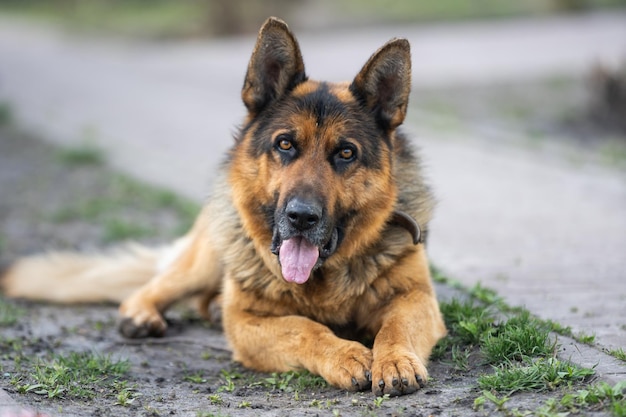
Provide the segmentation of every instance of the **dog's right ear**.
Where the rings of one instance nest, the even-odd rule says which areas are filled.
[[[285,22],[277,18],[271,17],[263,24],[260,30],[252,56],[249,63],[242,91],[242,98],[251,115],[256,115],[272,101],[280,98],[300,83],[306,80],[304,65],[298,43]]]
[[[374,53],[356,77],[350,87],[351,91],[373,112],[379,122],[385,129],[392,130],[398,127],[405,119],[411,86],[411,62],[409,42],[405,39],[393,39]]]

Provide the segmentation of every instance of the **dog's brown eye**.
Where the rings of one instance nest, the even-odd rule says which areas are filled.
[[[278,145],[281,150],[287,151],[291,149],[292,149],[293,146],[291,141],[287,139],[283,139],[278,142]]]
[[[343,172],[349,166],[357,159],[357,149],[355,145],[351,143],[343,142],[339,146],[334,152],[331,157],[333,159],[329,160],[338,172]]]
[[[340,158],[344,159],[345,160],[349,160],[353,158],[354,154],[354,150],[348,147],[341,149],[339,153]]]
[[[295,146],[293,140],[293,136],[288,133],[280,133],[275,139],[275,145],[274,145],[277,150],[286,154],[292,154],[295,150]]]

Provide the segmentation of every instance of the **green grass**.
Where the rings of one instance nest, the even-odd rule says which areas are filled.
[[[385,401],[389,400],[390,397],[389,394],[385,394],[385,395],[374,398],[373,403],[374,407],[376,408],[380,408],[383,404]]]
[[[544,323],[549,327],[551,331],[560,335],[569,337],[573,337],[573,332],[570,326],[564,326],[558,323],[551,320],[545,320]]]
[[[199,205],[178,196],[174,193],[157,187],[146,185],[122,175],[114,175],[112,179],[98,195],[83,198],[80,196],[65,207],[56,211],[51,217],[52,221],[59,223],[68,223],[75,220],[88,221],[102,226],[102,238],[105,243],[109,243],[127,240],[150,238],[161,236],[177,236],[186,232],[191,226],[200,209]],[[164,221],[155,220],[155,215],[143,216],[145,212],[158,212],[162,214]]]
[[[197,412],[196,413],[196,417],[230,417],[233,415],[229,414],[224,414],[220,412],[209,412],[199,411]],[[212,405],[213,403],[211,399],[212,399],[213,395],[209,396],[209,400],[210,398]]]
[[[135,386],[128,386],[128,381],[119,381],[113,383],[113,389],[118,392],[115,395],[116,402],[113,404],[125,407],[131,406],[134,403],[135,399],[141,396],[141,394],[137,392]]]
[[[550,341],[549,337],[550,329],[543,323],[532,316],[526,311],[518,315],[512,317],[495,329],[497,330],[485,334],[484,338],[481,342],[481,350],[487,363],[492,364],[505,363],[515,361],[522,361],[526,358],[539,357],[549,357],[555,352],[555,344]]]
[[[453,299],[448,303],[441,303],[440,306],[446,324],[450,333],[449,340],[456,345],[465,345],[474,346],[479,345],[481,340],[492,331],[495,320],[495,315],[493,310],[472,300],[461,301],[457,299]]]
[[[451,363],[456,371],[468,371],[471,369],[470,360],[473,350],[469,347],[462,348],[457,345],[453,345],[451,348]]]
[[[457,281],[451,280],[433,267],[432,274],[436,281],[459,289],[464,296],[463,300],[455,299],[439,304],[450,334],[435,347],[431,359],[450,363],[456,372],[470,372],[479,364],[491,364],[491,372],[484,372],[477,379],[478,388],[482,390],[482,395],[476,398],[474,405],[475,409],[481,409],[489,402],[506,415],[529,415],[561,417],[566,413],[575,410],[568,403],[575,404],[577,410],[610,411],[615,416],[624,417],[623,386],[612,387],[603,385],[599,388],[585,388],[575,393],[576,387],[582,387],[594,374],[594,370],[581,367],[555,357],[558,342],[551,337],[551,331],[572,337],[572,330],[557,323],[536,318],[523,308],[511,307],[493,291],[480,285],[464,289]],[[519,411],[506,408],[510,396],[522,392],[550,392],[558,389],[565,391],[562,403],[553,399],[533,410]],[[604,400],[585,404],[580,399],[583,394],[593,398],[598,395],[603,396]],[[616,357],[624,354],[623,350],[613,352]]]
[[[499,392],[508,395],[518,392],[540,392],[552,390],[565,384],[572,382],[582,382],[594,374],[593,370],[582,368],[564,361],[560,361],[554,358],[539,358],[529,364],[512,366],[507,364],[500,365],[494,368],[494,373],[480,376],[478,379],[478,386],[484,390]]]
[[[116,219],[107,219],[104,223],[104,234],[103,238],[105,242],[112,242],[143,238],[152,236],[153,234],[152,230],[148,227],[137,224],[133,222]]]
[[[48,359],[39,359],[34,364],[31,374],[13,382],[18,392],[23,393],[31,392],[51,398],[59,397],[77,399],[89,399],[101,394],[103,388],[115,391],[127,388],[125,384],[120,385],[121,379],[129,370],[130,364],[126,361],[116,361],[107,356],[94,353],[78,353],[72,352],[65,356],[61,355],[54,356]]]
[[[552,358],[557,346],[550,338],[551,325],[530,315],[528,311],[511,308],[502,308],[503,301],[492,292],[479,287],[467,291],[469,298],[463,302],[456,299],[441,304],[441,310],[450,333],[437,347],[434,352],[434,360],[450,356],[456,370],[464,371],[471,369],[469,359],[472,348],[477,348],[482,362],[493,366],[493,373],[480,376],[477,383],[481,389],[510,395],[519,391],[544,391],[556,388],[564,383],[582,382],[595,372]],[[509,316],[506,320],[498,319],[505,315]],[[478,300],[488,300],[486,304]]]
[[[593,345],[595,342],[595,335],[591,335],[583,333],[579,333],[581,334],[573,335],[574,339],[581,343],[589,345]]]
[[[327,382],[321,377],[314,375],[307,371],[289,371],[291,372],[273,373],[268,377],[265,378],[258,384],[266,388],[274,390],[279,390],[285,392],[290,392],[307,390],[328,387]]]
[[[77,146],[62,148],[58,150],[58,159],[63,163],[70,166],[89,165],[103,165],[105,161],[105,153],[99,148],[90,142],[86,142]]]
[[[294,393],[296,401],[298,400],[299,392],[329,388],[328,384],[322,377],[314,375],[307,371],[292,371],[279,373],[263,374],[248,372],[242,373],[236,370],[226,369],[221,369],[219,379],[219,384],[216,391],[216,401],[220,393],[232,393],[238,388],[249,388],[260,387],[270,391],[279,391],[285,393]],[[206,384],[210,379],[199,373],[194,373],[185,376],[183,380],[198,384]]]
[[[209,395],[209,400],[211,404],[215,405],[219,405],[223,404],[223,400],[221,396],[218,394],[211,394],[213,395]]]
[[[200,384],[205,383],[208,381],[207,380],[202,374],[198,373],[193,373],[195,374],[185,375],[183,378],[184,381],[193,382],[191,383]]]
[[[626,351],[622,348],[618,348],[616,349],[612,349],[608,351],[608,354],[624,362],[626,362]]]
[[[593,413],[599,413],[616,417],[626,417],[626,381],[612,385],[601,382],[586,388],[564,394],[561,398],[551,398],[547,400],[532,411],[524,411],[508,408],[506,404],[511,399],[506,395],[501,395],[485,390],[474,402],[474,410],[482,410],[487,401],[491,402],[505,416],[521,417],[531,415],[541,417],[564,417],[570,415],[589,415]]]
[[[13,113],[12,108],[9,103],[2,101],[0,101],[0,127],[5,126],[7,126],[11,124],[13,120]]]
[[[621,167],[621,168],[626,167],[626,145],[624,142],[623,138],[611,138],[601,147],[600,152],[602,158],[608,166]]]
[[[156,37],[185,36],[206,30],[206,21],[208,13],[207,2],[199,1],[177,1],[157,0],[151,1],[149,5],[140,0],[111,1],[103,0],[82,1],[74,2],[42,0],[16,1],[5,1],[0,1],[0,12],[5,14],[58,23],[73,29],[113,33],[117,35],[148,37]]]
[[[383,0],[343,0],[335,3],[340,10],[359,15],[370,16],[374,15],[388,20],[401,21],[421,21],[448,20],[541,15],[558,11],[568,11],[602,7],[624,6],[625,2],[621,0],[562,0],[558,1],[544,0],[535,0],[519,2],[492,0],[483,0],[478,3],[459,0],[442,0],[429,2],[423,1],[402,0],[390,2]]]
[[[22,317],[25,313],[24,309],[21,308],[9,301],[0,296],[0,327],[12,326],[12,325],[16,324],[20,317]]]
[[[241,401],[237,406],[237,408],[250,408],[252,405],[252,403],[248,401],[244,400],[245,401]]]
[[[621,417],[626,416],[626,381],[612,385],[602,382],[591,386],[585,389],[579,390],[575,393],[564,395],[560,402],[561,407],[573,410],[582,408],[587,409],[608,409],[614,416]]]

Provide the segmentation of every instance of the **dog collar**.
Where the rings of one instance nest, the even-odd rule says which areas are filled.
[[[414,245],[421,243],[422,234],[419,226],[416,220],[412,217],[406,213],[401,211],[394,211],[391,216],[390,223],[398,226],[402,227],[408,231],[412,235]]]

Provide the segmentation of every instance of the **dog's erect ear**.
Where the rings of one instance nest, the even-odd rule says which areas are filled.
[[[249,63],[242,92],[242,98],[249,112],[254,116],[272,101],[278,99],[306,79],[303,60],[297,41],[289,29],[286,23],[279,19],[272,17],[265,22],[260,30],[252,56]]]
[[[367,107],[376,114],[377,120],[385,129],[392,130],[399,126],[404,120],[408,104],[411,80],[411,62],[409,42],[405,39],[393,39],[374,53],[356,77],[350,87],[353,94],[364,102]]]

